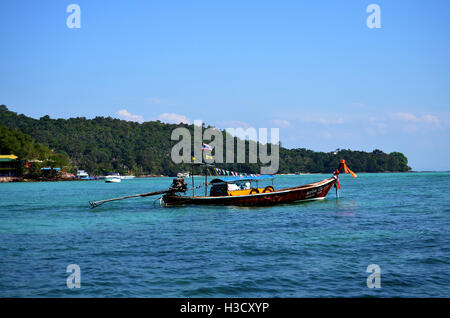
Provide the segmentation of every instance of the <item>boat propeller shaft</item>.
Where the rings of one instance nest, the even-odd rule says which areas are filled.
[[[175,178],[172,183],[169,189],[168,190],[164,190],[146,193],[138,194],[127,196],[108,199],[97,201],[89,202],[91,209],[92,209],[101,205],[107,202],[115,201],[120,200],[137,197],[145,197],[150,196],[171,193],[184,192],[188,191],[186,182],[181,178]]]

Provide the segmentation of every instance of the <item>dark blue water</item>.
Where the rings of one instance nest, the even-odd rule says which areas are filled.
[[[138,198],[106,204],[94,210],[88,209],[88,201],[167,188],[172,180],[168,178],[155,178],[126,180],[116,184],[106,184],[101,181],[81,182],[27,183],[0,184],[0,297],[286,297],[381,296],[386,297],[450,297],[450,173],[408,173],[404,174],[360,174],[356,180],[346,175],[341,177],[341,198],[337,201],[333,188],[326,200],[262,208],[212,207],[179,207],[165,208],[153,203],[154,198]],[[276,178],[275,187],[293,186],[323,179],[325,175],[281,176]],[[68,264],[78,264],[81,269],[81,289],[69,289],[66,285]],[[381,288],[369,289],[366,284],[367,276],[366,269],[369,264],[377,264],[381,269]]]

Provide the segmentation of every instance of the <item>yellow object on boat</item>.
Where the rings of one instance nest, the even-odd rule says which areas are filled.
[[[256,194],[256,188],[251,188],[253,189],[248,189],[238,190],[228,191],[228,196],[239,196],[243,195]],[[266,188],[258,188],[258,193],[263,193],[265,189]],[[253,193],[250,193],[251,192]]]

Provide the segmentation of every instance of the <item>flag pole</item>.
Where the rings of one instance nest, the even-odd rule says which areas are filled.
[[[194,184],[194,165],[192,165],[191,167],[192,169],[191,168],[192,175],[191,173],[192,187],[192,195],[193,197],[195,196],[194,187],[195,189]]]
[[[207,196],[207,166],[205,163],[205,170],[204,168],[205,178],[205,196]]]

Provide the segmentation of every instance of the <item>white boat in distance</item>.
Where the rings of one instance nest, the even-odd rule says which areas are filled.
[[[110,173],[105,176],[105,182],[108,183],[116,183],[121,182],[121,178],[120,174],[116,173]]]
[[[136,177],[132,175],[128,175],[122,176],[118,173],[110,173],[104,176],[105,182],[109,182],[107,183],[114,182],[119,182],[122,180],[126,180],[135,178]]]
[[[76,178],[78,179],[89,180],[90,178],[89,174],[86,171],[82,170],[77,170],[77,173]]]
[[[116,183],[121,182],[121,178],[116,176],[112,176],[110,177],[106,177],[105,180],[106,183]]]
[[[135,176],[131,175],[128,175],[124,176],[120,176],[120,179],[124,180],[131,179],[135,178]]]

